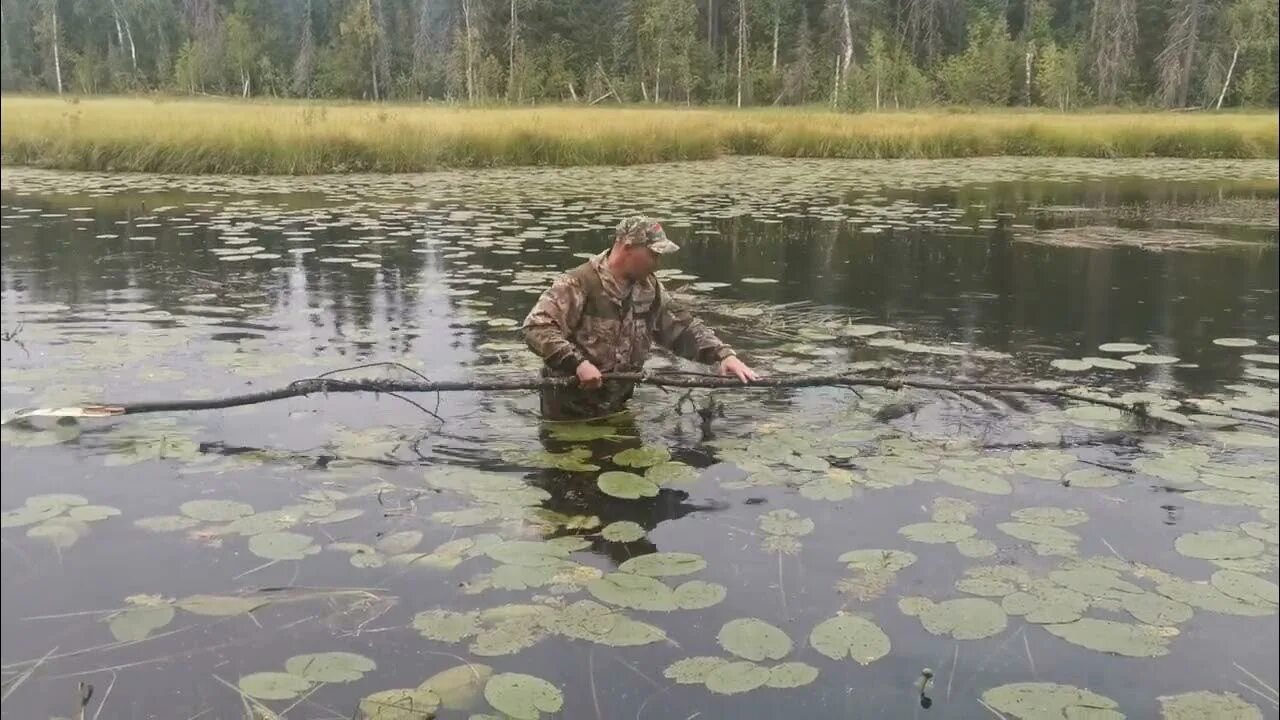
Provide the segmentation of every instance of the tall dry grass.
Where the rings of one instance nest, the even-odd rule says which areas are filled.
[[[1110,157],[1277,157],[1277,113],[1151,113],[1061,114],[1018,111],[845,114],[816,109],[700,109],[635,107],[459,108],[429,105],[123,98],[62,99],[47,97],[7,96],[0,100],[0,160],[8,164],[70,169],[180,173],[283,174],[420,171],[448,167],[629,164],[710,158],[725,154],[834,158],[928,158],[1006,155]]]

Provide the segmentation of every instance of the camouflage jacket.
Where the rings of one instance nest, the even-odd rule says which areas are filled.
[[[521,326],[529,348],[544,359],[547,374],[572,375],[583,360],[589,360],[603,373],[641,371],[655,341],[683,358],[711,364],[735,353],[696,317],[675,305],[658,279],[652,275],[625,288],[605,266],[608,250],[558,278],[541,296]],[[576,389],[551,393],[554,399],[577,406],[568,412],[552,412],[548,414],[587,417],[616,412],[630,395],[632,388],[612,382],[593,394]],[[548,410],[548,393],[544,393],[544,415]]]

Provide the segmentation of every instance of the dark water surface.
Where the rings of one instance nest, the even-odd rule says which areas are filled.
[[[566,718],[995,717],[979,698],[1009,717],[1041,717],[1002,704],[1001,685],[1035,682],[1085,688],[1115,703],[1080,700],[1104,717],[1159,718],[1163,697],[1208,690],[1213,701],[1276,718],[1277,652],[1277,168],[1274,162],[1019,160],[864,162],[737,160],[624,169],[518,170],[392,177],[238,179],[65,174],[7,168],[2,184],[3,409],[237,395],[364,363],[398,362],[342,376],[485,380],[537,372],[514,327],[552,277],[605,247],[614,222],[633,210],[657,214],[682,250],[663,271],[665,282],[765,374],[838,372],[1068,385],[1173,413],[1184,425],[1141,425],[1103,408],[1007,394],[822,389],[695,393],[689,399],[713,416],[709,428],[679,393],[639,388],[629,416],[602,430],[541,426],[534,393],[461,393],[412,397],[443,420],[395,397],[356,394],[301,398],[228,410],[91,419],[28,418],[3,427],[3,717],[76,717],[79,681],[94,686],[85,718],[229,718],[270,711],[289,718],[352,718],[362,698],[468,663],[539,677],[559,689]],[[684,657],[744,655],[724,625],[754,617],[783,631],[758,665],[705,683],[678,683],[663,671]],[[252,701],[235,689],[242,677],[284,671],[294,655],[356,652],[359,671]],[[601,471],[635,471],[610,457],[639,446],[667,449],[674,462],[656,497],[622,500],[596,488]],[[816,626],[840,615],[870,620],[892,644],[859,661],[829,658]],[[628,559],[656,552],[697,554],[654,580],[670,587],[618,598],[615,581],[644,576]],[[774,665],[804,662],[804,686],[714,692],[760,684]],[[480,616],[436,615],[481,628],[479,638],[416,630],[437,609]],[[843,553],[874,548],[912,554],[905,568],[864,563]],[[466,708],[441,708],[439,718],[492,712],[493,685]],[[243,605],[207,608],[192,595],[236,596]],[[654,371],[701,368],[657,354]],[[1149,347],[1118,352],[1098,348],[1117,341]],[[921,700],[922,669],[935,673]]]

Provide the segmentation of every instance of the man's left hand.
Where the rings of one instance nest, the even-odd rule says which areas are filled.
[[[759,380],[759,376],[748,366],[735,356],[730,356],[721,361],[719,370],[721,374],[735,376],[745,384],[751,381]]]

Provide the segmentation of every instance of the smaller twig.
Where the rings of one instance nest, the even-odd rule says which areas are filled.
[[[956,643],[947,685],[946,695],[949,700],[951,696],[952,685],[955,675],[956,668],[958,663],[959,643]]]
[[[1280,701],[1267,695],[1267,694],[1262,691],[1243,681],[1237,680],[1238,685],[1258,695],[1273,706],[1280,708]]]
[[[1109,542],[1106,538],[1100,538],[1102,542],[1109,550],[1115,557],[1123,562],[1128,562]]]
[[[1034,678],[1037,673],[1028,638],[1024,633],[1023,635],[1024,646],[1032,675]]]
[[[55,646],[39,659],[29,668],[13,680],[11,685],[6,689],[0,702],[8,699],[16,689],[20,686],[51,656],[57,651],[58,647]]]
[[[977,698],[977,702],[1000,720],[1008,720],[1008,718],[994,708],[989,704],[980,698]]]
[[[278,560],[271,560],[267,562],[243,572],[233,577],[233,580],[237,580],[247,575],[269,567],[281,561]]]
[[[93,716],[93,720],[97,720],[105,705],[115,685],[118,676],[116,672],[111,672],[111,680],[100,702],[98,707]]]
[[[594,645],[588,650],[588,671],[592,702],[597,720],[603,720],[597,693],[597,689],[594,672]]]
[[[1280,692],[1277,692],[1277,689],[1268,684],[1255,674],[1245,668],[1237,662],[1233,662],[1233,665],[1239,670],[1247,675],[1256,682],[1263,688],[1270,692],[1274,696],[1280,699]]]

